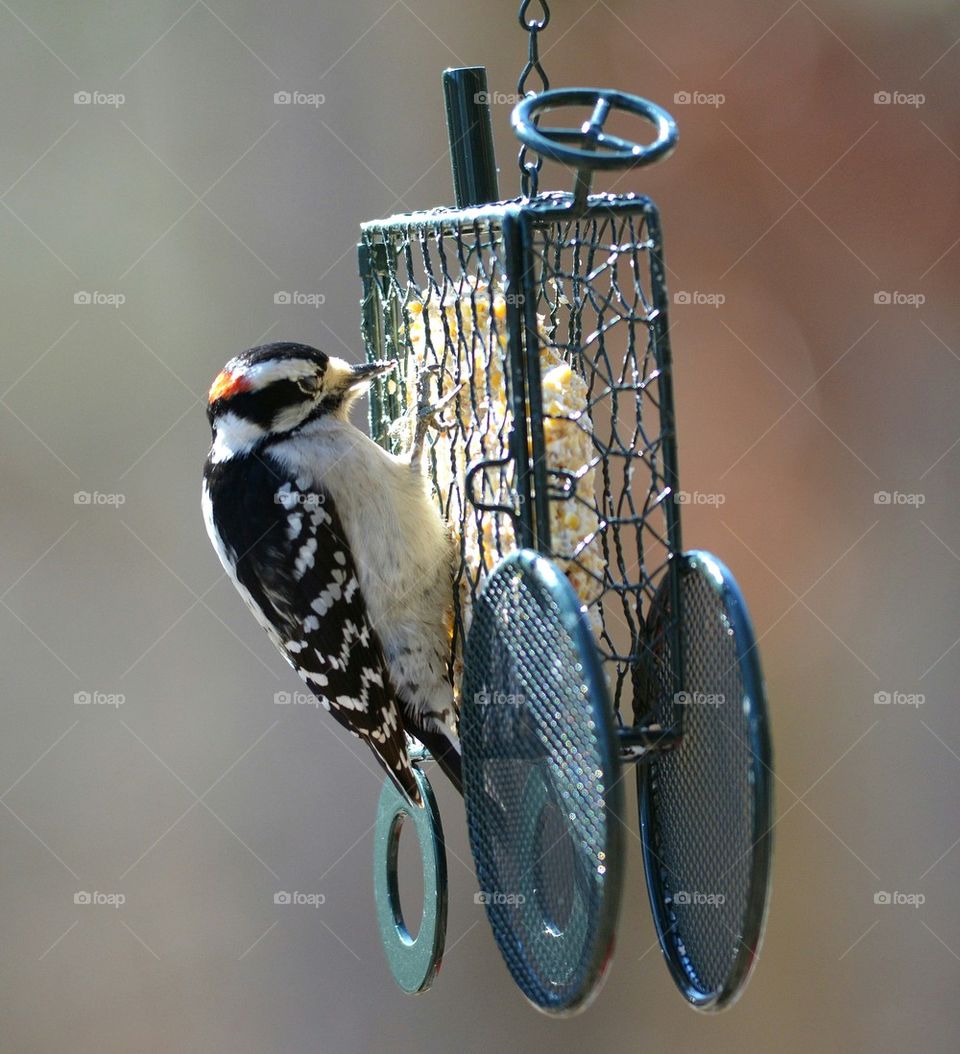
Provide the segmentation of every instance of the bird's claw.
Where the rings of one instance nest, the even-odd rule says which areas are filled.
[[[457,397],[464,387],[464,382],[460,382],[441,398],[431,403],[428,399],[421,400],[417,409],[417,422],[426,420],[428,424],[443,430],[451,426],[437,421],[439,414]]]
[[[464,387],[464,382],[460,382],[441,398],[431,402],[431,378],[441,372],[438,364],[423,368],[418,379],[418,398],[414,439],[411,451],[411,463],[418,464],[422,453],[427,431],[432,427],[444,432],[453,424],[440,421],[439,416],[448,405],[455,400]]]

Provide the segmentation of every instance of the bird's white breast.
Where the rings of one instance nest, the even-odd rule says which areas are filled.
[[[390,636],[390,623],[405,600],[409,600],[405,618],[415,620],[422,614],[415,603],[426,585],[435,583],[441,609],[449,598],[450,578],[449,538],[437,508],[429,496],[425,477],[406,462],[388,453],[346,421],[324,417],[292,439],[272,447],[271,451],[295,476],[306,477],[329,494],[346,533],[371,621],[381,638]]]

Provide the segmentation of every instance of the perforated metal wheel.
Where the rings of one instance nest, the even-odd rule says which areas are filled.
[[[678,729],[683,737],[676,748],[653,757],[637,771],[643,850],[648,889],[660,941],[674,980],[686,998],[699,1009],[714,1010],[729,1005],[741,992],[759,949],[767,901],[770,853],[772,760],[763,683],[755,640],[743,596],[728,569],[708,552],[684,553],[671,573],[679,573],[681,621],[672,619],[668,573],[649,612],[648,635],[655,665],[652,711],[639,717]],[[672,649],[679,647],[681,658],[679,687]]]
[[[573,589],[551,562],[533,551],[520,550],[503,560],[486,582],[476,604],[466,646],[460,731],[467,820],[479,889],[496,940],[514,980],[533,1005],[550,1013],[568,1013],[584,1007],[601,979],[610,956],[621,888],[622,846],[622,787],[608,696],[592,635]]]

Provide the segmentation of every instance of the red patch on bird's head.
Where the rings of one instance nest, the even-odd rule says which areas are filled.
[[[220,399],[229,398],[238,393],[250,390],[251,386],[244,376],[224,370],[216,377],[208,393],[208,403],[212,403]]]

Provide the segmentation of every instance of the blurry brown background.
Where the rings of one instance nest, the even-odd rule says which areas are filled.
[[[380,785],[322,713],[273,701],[298,685],[222,576],[200,522],[199,474],[208,439],[202,396],[228,356],[262,339],[299,339],[359,359],[355,241],[360,220],[451,201],[439,78],[444,65],[487,63],[492,91],[511,93],[526,49],[512,3],[459,5],[430,0],[32,4],[0,0],[0,219],[5,356],[0,367],[3,514],[0,950],[4,1051],[433,1051],[629,1049],[745,1051],[956,1049],[960,971],[960,716],[956,707],[960,346],[958,229],[960,14],[948,2],[556,3],[541,47],[553,84],[615,86],[656,99],[679,119],[682,145],[669,163],[603,184],[649,192],[662,207],[670,276],[674,337],[683,488],[724,499],[685,510],[685,543],[717,551],[742,581],[762,643],[779,770],[773,903],[762,958],[743,1000],[719,1018],[685,1008],[656,949],[635,841],[613,973],[593,1009],[573,1021],[544,1020],[515,991],[474,898],[462,813],[450,792],[439,792],[452,852],[448,956],[432,993],[405,999],[389,979],[372,914],[370,826]],[[506,103],[493,106],[504,194],[518,188]],[[324,893],[323,908],[273,905],[278,889]],[[323,295],[323,307],[275,305],[278,290]],[[74,904],[77,892],[123,893],[123,907]],[[873,903],[878,891],[923,894],[921,908]],[[276,91],[323,93],[321,105],[275,105]],[[874,703],[881,692],[923,696],[919,706]],[[81,292],[125,297],[121,306],[73,302]],[[121,496],[109,504],[74,504],[76,491]],[[568,188],[570,173],[547,166],[543,186]],[[912,496],[911,503],[876,504],[876,491]],[[125,96],[77,103],[77,91]],[[84,691],[108,702],[76,705]]]

